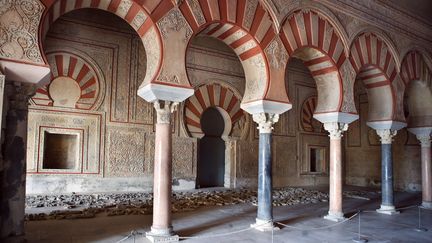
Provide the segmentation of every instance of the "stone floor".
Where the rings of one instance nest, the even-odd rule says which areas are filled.
[[[328,202],[320,202],[313,204],[303,204],[275,207],[274,212],[275,220],[289,226],[273,233],[269,232],[264,233],[249,229],[249,225],[255,221],[256,207],[249,203],[243,203],[234,205],[203,207],[193,211],[176,213],[173,216],[173,227],[181,237],[199,237],[184,240],[184,242],[292,242],[352,242],[358,231],[358,217],[333,227],[329,227],[335,223],[322,219],[328,209]],[[99,215],[89,219],[26,221],[26,237],[29,242],[118,242],[125,238],[132,231],[136,231],[135,236],[121,242],[148,242],[139,234],[149,230],[151,223],[151,215],[129,215],[110,217]],[[369,200],[350,198],[344,198],[344,210],[348,216],[355,214],[359,209],[370,211],[361,213],[361,234],[371,242],[432,242],[432,211],[426,210],[421,211],[422,226],[428,228],[428,232],[418,232],[414,230],[418,224],[418,207],[402,209],[401,214],[391,216],[376,214],[373,210],[379,207],[379,195]],[[421,196],[419,193],[396,193],[397,207],[405,207],[419,204]],[[208,236],[222,234],[222,236],[207,238]],[[235,234],[228,234],[236,231],[242,231]],[[318,227],[326,227],[322,229],[313,229]]]

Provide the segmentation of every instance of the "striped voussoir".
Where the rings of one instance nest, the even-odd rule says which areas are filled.
[[[81,90],[81,94],[80,98],[76,104],[76,108],[88,110],[92,109],[96,101],[99,94],[99,80],[97,75],[92,66],[77,55],[63,52],[55,52],[57,53],[52,53],[47,56],[49,64],[51,68],[51,81],[59,77],[68,77],[74,80],[79,86]],[[32,98],[33,104],[44,106],[52,106],[53,104],[48,90],[49,84],[36,90],[36,94]]]
[[[192,137],[202,137],[203,133],[201,129],[201,116],[206,109],[210,107],[219,107],[226,111],[231,120],[231,124],[233,124],[239,120],[244,115],[242,110],[240,109],[241,97],[239,94],[227,86],[216,83],[211,83],[213,84],[201,85],[195,92],[195,94],[188,99],[185,104],[185,124]]]
[[[305,100],[302,106],[301,115],[301,123],[303,130],[309,132],[313,132],[314,130],[312,123],[313,115],[314,112],[317,105],[317,96],[311,96]]]
[[[43,21],[42,32],[43,36],[45,36],[53,22],[61,16],[66,13],[76,9],[87,8],[95,8],[108,11],[120,17],[129,23],[136,31],[140,37],[143,37],[154,24],[153,22],[146,12],[144,6],[142,6],[135,1],[131,0],[58,0],[50,7]]]
[[[323,82],[324,85],[338,85],[342,90],[342,80],[339,71],[340,66],[345,62],[346,58],[344,51],[344,44],[339,34],[329,21],[318,13],[312,10],[299,10],[290,15],[284,23],[282,27],[281,39],[290,57],[295,57],[300,59],[304,62],[305,66],[309,69],[314,80]],[[343,98],[339,96],[339,101]]]
[[[402,63],[401,72],[401,76],[405,84],[408,85],[410,81],[417,80],[427,81],[431,81],[432,77],[431,72],[427,66],[420,52],[413,50],[415,51],[410,51],[405,57]]]
[[[242,61],[244,61],[257,55],[264,55],[263,50],[270,42],[275,34],[272,27],[271,18],[260,3],[256,0],[185,0],[180,6],[181,11],[192,28],[194,32],[200,31],[201,34],[205,34],[219,39],[232,48]]]
[[[350,61],[356,72],[363,81],[366,88],[370,89],[371,88],[381,87],[387,85],[391,85],[397,74],[397,69],[394,58],[389,48],[381,38],[372,33],[364,33],[358,36],[352,45],[351,50]]]

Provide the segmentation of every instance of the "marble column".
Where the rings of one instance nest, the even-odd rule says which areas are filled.
[[[430,135],[428,132],[427,134],[417,135],[417,139],[421,142],[421,159],[422,179],[422,207],[429,209],[432,209],[432,178],[431,155],[431,142]]]
[[[329,193],[329,209],[328,214],[324,218],[329,220],[338,222],[344,220],[344,216],[342,206],[342,199],[343,195],[342,186],[342,147],[341,140],[343,132],[348,129],[348,124],[335,122],[331,122],[327,123],[324,123],[324,129],[329,132],[330,142],[330,158]]]
[[[253,120],[258,123],[259,135],[259,149],[258,172],[258,203],[256,223],[250,226],[260,231],[266,231],[277,230],[278,228],[273,225],[272,198],[272,174],[271,135],[274,123],[278,121],[280,115],[265,113],[253,114]]]
[[[155,148],[154,169],[153,200],[153,223],[151,229],[151,231],[146,233],[146,237],[153,242],[167,242],[178,241],[178,236],[174,234],[171,222],[171,207],[172,185],[172,134],[170,120],[171,122],[171,115],[176,108],[178,104],[177,102],[172,103],[169,101],[157,101],[153,103],[157,114],[157,119],[155,135]]]
[[[379,130],[375,130],[380,138],[381,142],[381,192],[382,200],[380,208],[376,210],[379,213],[386,214],[390,215],[400,213],[395,210],[394,202],[393,189],[393,171],[392,148],[392,141],[394,136],[396,136],[397,132],[393,130],[387,129],[383,129]]]
[[[24,233],[25,197],[26,173],[26,155],[27,133],[28,109],[28,100],[35,92],[36,87],[34,85],[15,82],[6,82],[4,88],[4,95],[1,103],[4,109],[2,116],[2,147],[1,151],[2,165],[2,169],[0,178],[1,182],[0,205],[1,223],[0,242],[18,242],[23,241]]]

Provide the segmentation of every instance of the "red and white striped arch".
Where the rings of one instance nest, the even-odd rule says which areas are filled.
[[[419,51],[415,50],[413,50],[408,53],[404,58],[401,68],[401,77],[404,82],[406,86],[412,81],[414,80],[431,81],[432,79],[432,75],[430,70],[427,66],[424,60],[422,55]]]
[[[282,27],[281,39],[290,57],[295,57],[301,59],[311,72],[311,74],[317,82],[318,90],[318,104],[315,113],[338,112],[341,107],[343,99],[342,93],[343,91],[343,85],[339,69],[346,60],[345,47],[340,35],[335,27],[324,16],[313,10],[306,9],[296,11],[286,19]]]
[[[180,10],[195,34],[201,34],[210,36],[218,39],[222,41],[233,49],[240,59],[243,66],[247,85],[244,96],[242,100],[245,103],[263,99],[269,82],[269,73],[268,62],[264,51],[275,35],[272,25],[271,18],[258,0],[184,0],[180,6]]]
[[[47,57],[51,68],[51,81],[52,81],[59,77],[68,77],[75,81],[78,85],[80,87],[81,93],[80,97],[76,104],[75,108],[87,110],[94,109],[99,102],[100,91],[101,91],[100,85],[100,80],[93,66],[81,57],[71,53],[63,52],[49,53]],[[49,84],[36,90],[36,94],[32,98],[32,103],[42,106],[53,106],[53,101],[50,97],[49,88]]]
[[[41,21],[39,28],[39,38],[43,40],[54,21],[64,14],[71,11],[83,8],[94,8],[110,12],[125,20],[136,32],[141,38],[147,54],[147,67],[144,82],[151,82],[159,71],[162,61],[162,42],[159,31],[148,11],[150,4],[147,2],[158,3],[159,1],[125,0],[41,0],[46,7],[46,10]],[[43,49],[40,53],[44,54]],[[40,44],[40,48],[42,49],[42,44]]]
[[[396,104],[396,100],[397,98],[392,85],[398,76],[398,71],[395,59],[390,48],[382,38],[374,33],[367,32],[359,34],[353,42],[351,46],[349,59],[353,67],[357,74],[357,77],[362,80],[368,92],[369,103],[369,121],[382,120],[392,120],[395,114]]]
[[[188,99],[185,104],[185,123],[188,131],[192,137],[202,137],[204,134],[201,129],[201,116],[206,109],[210,107],[218,107],[226,111],[230,118],[231,126],[233,125],[243,117],[244,113],[240,108],[241,96],[231,88],[225,85],[217,83],[208,84],[200,86],[195,92],[195,94]]]

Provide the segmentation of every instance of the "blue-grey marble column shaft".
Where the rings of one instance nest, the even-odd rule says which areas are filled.
[[[273,216],[272,211],[272,166],[271,143],[271,133],[259,133],[259,145],[258,178],[258,205],[257,218],[264,221],[268,221],[272,220]]]
[[[253,114],[253,120],[258,123],[259,135],[259,148],[258,171],[258,205],[256,223],[251,226],[261,231],[269,231],[279,229],[273,225],[272,200],[272,168],[271,143],[273,124],[278,121],[279,115],[266,113]]]
[[[394,203],[393,190],[393,171],[392,148],[392,141],[394,136],[396,136],[397,132],[389,129],[376,130],[376,132],[380,136],[381,144],[381,173],[382,177],[381,180],[382,200],[380,208],[376,210],[379,213],[388,214],[390,215],[399,213],[395,209]]]
[[[393,164],[392,157],[392,145],[390,144],[382,144],[381,147],[381,158],[382,162],[381,169],[382,180],[381,184],[382,194],[382,202],[381,204],[385,206],[394,206],[393,189],[393,169],[392,162]]]

